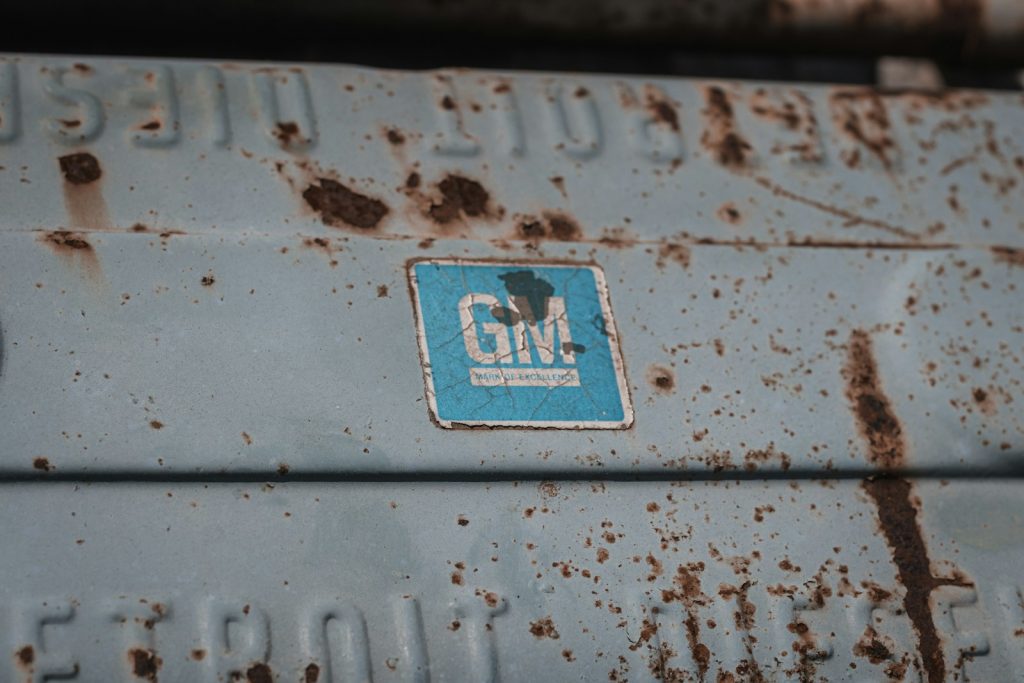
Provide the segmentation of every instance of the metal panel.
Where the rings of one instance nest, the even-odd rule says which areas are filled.
[[[4,520],[1,601],[8,657],[0,659],[4,680],[40,680],[43,674],[77,670],[84,681],[140,680],[178,681],[265,680],[263,666],[281,681],[671,680],[1018,680],[1020,671],[1022,502],[1016,485],[991,482],[926,483],[917,488],[923,507],[922,518],[890,531],[913,531],[920,522],[930,555],[915,567],[895,567],[869,497],[855,481],[669,483],[612,482],[339,484],[49,484],[4,486],[0,502]]]
[[[10,57],[0,65],[0,511],[2,527],[0,618],[9,653],[0,680],[328,680],[738,680],[1011,679],[1019,669],[1021,509],[1016,487],[1022,442],[1020,281],[1024,258],[1020,95],[961,92],[932,96],[811,87],[474,72],[403,74],[346,67],[224,65]],[[597,266],[604,274],[635,415],[622,430],[442,429],[430,421],[407,271],[422,258]]]
[[[868,331],[878,378],[909,445],[898,464],[922,470],[998,471],[1010,466],[1021,446],[1019,272],[1024,244],[1020,96],[977,93],[886,97],[870,91],[458,72],[413,75],[344,68],[92,62],[11,58],[3,68],[5,142],[0,148],[4,354],[0,417],[8,426],[0,463],[6,472],[31,472],[36,457],[47,457],[54,472],[452,472],[717,471],[721,469],[859,471],[881,464],[860,445],[850,403],[850,339],[859,330]],[[540,432],[443,434],[429,426],[404,271],[406,260],[427,256],[597,262],[607,275],[637,417],[631,431],[586,436]]]

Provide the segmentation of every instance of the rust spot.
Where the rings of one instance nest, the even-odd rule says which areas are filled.
[[[891,169],[893,162],[889,155],[895,153],[895,143],[889,133],[890,124],[886,107],[882,97],[874,90],[859,90],[857,91],[840,91],[831,94],[830,101],[833,111],[833,117],[838,128],[877,157],[885,169]],[[841,157],[848,167],[855,168],[860,165],[860,153],[858,149],[842,151]]]
[[[893,412],[889,399],[883,392],[877,366],[874,358],[871,340],[868,334],[862,330],[854,330],[851,334],[847,351],[847,362],[843,374],[847,384],[846,395],[852,406],[861,433],[869,445],[868,457],[872,464],[891,469],[903,465],[906,448],[901,425]]]
[[[89,184],[99,179],[103,173],[96,157],[89,153],[81,152],[58,157],[60,168],[66,181],[75,185]]]
[[[162,125],[160,121],[155,120],[143,124],[140,128],[144,130],[151,131],[159,130]]]
[[[454,221],[462,215],[469,217],[485,216],[489,198],[489,194],[479,182],[459,175],[449,175],[440,181],[437,186],[442,198],[439,202],[432,203],[427,212],[430,218],[439,224],[444,225]]]
[[[254,442],[252,438],[246,431],[241,432],[241,436],[245,445],[250,445]]]
[[[272,670],[266,663],[255,663],[246,670],[246,678],[249,683],[274,683]]]
[[[691,254],[689,248],[681,244],[671,243],[664,243],[659,246],[656,265],[659,269],[663,268],[668,261],[673,261],[685,269],[689,266]]]
[[[720,206],[716,213],[717,217],[721,220],[732,225],[736,225],[742,222],[742,215],[732,202],[727,202]]]
[[[57,247],[58,249],[62,249],[78,251],[82,250],[87,251],[92,251],[92,246],[81,233],[76,233],[65,231],[55,231],[44,233],[46,242]]]
[[[535,621],[531,622],[529,630],[537,639],[549,638],[559,640],[560,636],[550,616]]]
[[[419,187],[421,183],[421,177],[419,173],[415,172],[411,172],[407,177],[405,183],[405,187],[410,190],[415,189]]]
[[[674,374],[671,369],[664,366],[656,365],[652,365],[648,370],[647,376],[649,384],[654,388],[657,393],[665,395],[673,393],[675,388],[675,383]]]
[[[150,427],[155,430],[159,430],[163,428],[164,424],[160,421],[154,419],[149,422]]]
[[[287,122],[277,122],[274,132],[275,137],[285,146],[291,145],[294,138],[299,135],[299,128],[296,122],[291,121]]]
[[[880,639],[878,634],[872,626],[868,626],[862,636],[854,646],[853,651],[856,656],[867,658],[872,664],[880,664],[892,658],[892,653],[885,643]]]
[[[704,111],[706,126],[701,142],[721,165],[728,167],[736,167],[744,165],[751,150],[751,146],[737,131],[733,108],[728,95],[722,87],[712,86],[705,91],[706,107]]]
[[[304,683],[317,683],[320,675],[320,667],[315,663],[309,663],[304,671]]]
[[[210,287],[215,284],[216,280],[214,274],[210,273],[201,278],[200,282],[203,287]]]
[[[156,683],[159,670],[162,664],[162,660],[150,649],[134,648],[128,651],[129,660],[135,677]]]
[[[995,402],[991,393],[983,388],[978,387],[973,389],[972,396],[981,413],[987,416],[991,416],[997,412]]]
[[[286,463],[280,463],[277,468],[277,473],[282,476],[287,475],[290,471],[290,466]]]
[[[64,178],[64,202],[70,219],[69,224],[74,227],[85,227],[93,229],[108,229],[110,223],[106,205],[101,193],[99,181],[103,173],[96,157],[89,153],[80,152],[59,157],[58,161]]]
[[[669,126],[672,130],[677,132],[680,130],[679,117],[676,107],[671,101],[666,98],[652,93],[648,93],[647,98],[647,107],[655,121]]]
[[[195,661],[201,661],[205,659],[206,653],[206,649],[193,649],[190,653],[190,657]]]
[[[388,142],[395,146],[404,144],[405,140],[405,136],[398,130],[392,128],[387,131],[386,135]]]
[[[33,459],[33,468],[40,471],[49,472],[56,468],[49,462],[48,458],[42,456],[38,456]]]
[[[301,194],[309,206],[321,214],[321,218],[326,225],[338,227],[342,224],[363,229],[375,228],[388,212],[388,208],[382,201],[355,192],[336,181],[326,178],[318,178],[319,186],[312,184]]]
[[[445,95],[441,101],[441,106],[446,110],[450,111],[455,110],[457,106],[453,98],[449,95]]]
[[[563,197],[567,198],[567,193],[563,176],[553,176],[548,179],[552,184],[560,193]]]
[[[389,290],[387,285],[382,284],[377,286],[377,298],[387,298],[389,295]]]
[[[1024,267],[1024,249],[1013,248],[1002,246],[994,246],[990,248],[997,262],[1005,263],[1011,265]]]
[[[32,645],[25,645],[17,650],[15,654],[20,665],[27,668],[33,664],[35,657],[34,649]]]
[[[521,220],[518,227],[518,235],[529,240],[538,241],[544,239],[550,239],[560,241],[578,241],[582,236],[582,231],[577,223],[568,215],[555,212],[546,212],[541,219],[529,217]]]
[[[470,521],[470,520],[461,515],[457,518],[457,522],[459,526],[463,526],[464,527],[469,525]]]

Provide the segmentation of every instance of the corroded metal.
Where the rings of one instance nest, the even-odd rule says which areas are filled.
[[[1021,537],[1015,484],[1024,437],[1020,399],[1023,325],[1019,291],[1024,265],[1024,102],[1019,95],[978,92],[886,93],[862,89],[608,77],[451,71],[415,74],[342,67],[12,57],[0,62],[0,462],[6,546],[0,602],[10,623],[6,680],[76,674],[83,680],[408,680],[737,680],[996,679],[1019,666]],[[597,272],[608,296],[593,328],[614,339],[633,417],[609,431],[434,424],[429,409],[429,359],[418,345],[410,264],[439,263],[576,265]],[[485,328],[536,342],[540,307],[511,289]]]

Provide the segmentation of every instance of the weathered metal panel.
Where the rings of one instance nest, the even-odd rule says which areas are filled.
[[[10,426],[0,462],[5,471],[32,471],[34,458],[46,456],[57,472],[421,471],[572,471],[865,470],[881,466],[860,444],[850,406],[850,336],[864,330],[909,448],[898,464],[924,470],[1009,467],[1021,445],[1019,278],[1024,230],[1021,96],[981,93],[890,96],[838,89],[475,73],[401,74],[346,68],[134,63],[12,58],[3,67],[5,142],[0,146],[5,344],[0,416]],[[409,259],[426,256],[591,261],[605,270],[637,415],[635,428],[614,435],[537,433],[445,434],[429,427],[404,266]]]
[[[14,57],[0,63],[0,508],[6,552],[0,555],[0,618],[9,654],[0,681],[76,675],[80,680],[498,680],[1008,680],[1020,669],[1020,499],[1022,316],[1018,291],[1024,260],[1022,96],[962,91],[933,96],[816,87],[455,71],[414,74],[335,67]],[[563,266],[603,273],[610,312],[595,323],[618,344],[634,420],[609,429],[443,429],[431,421],[408,273],[421,262]],[[529,311],[509,288],[507,304],[490,310],[495,339]]]
[[[0,499],[6,552],[0,555],[6,657],[0,659],[4,680],[30,680],[78,669],[80,679],[181,681],[265,680],[300,681],[674,680],[1019,680],[1023,618],[1019,569],[1024,509],[1015,483],[920,484],[922,539],[931,550],[918,567],[894,567],[870,497],[852,481],[647,483],[384,483],[50,484],[5,486]]]

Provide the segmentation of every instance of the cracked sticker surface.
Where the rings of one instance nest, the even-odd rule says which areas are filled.
[[[439,259],[413,261],[408,270],[415,304],[419,345],[431,415],[441,427],[533,427],[579,429],[617,429],[630,427],[633,417],[605,279],[599,267],[593,265]]]

